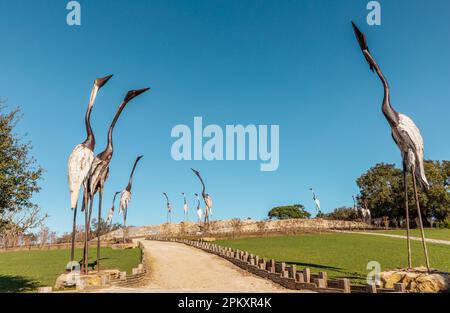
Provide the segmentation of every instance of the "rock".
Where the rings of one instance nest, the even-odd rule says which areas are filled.
[[[429,274],[426,268],[422,267],[418,267],[410,270],[406,269],[399,269],[380,273],[381,283],[382,281],[382,287],[391,289],[397,283],[403,283],[407,292],[440,292],[449,290],[449,273],[440,272],[436,270],[431,270]]]
[[[54,289],[62,289],[76,286],[78,273],[74,272],[69,272],[71,273],[65,273],[60,275],[56,280],[55,284]]]
[[[382,281],[384,284],[384,288],[393,288],[395,283],[401,283],[403,279],[404,276],[405,275],[400,272],[396,272],[390,271],[392,272],[382,273],[381,273],[380,277]]]
[[[52,287],[39,287],[38,289],[38,293],[52,293]]]
[[[119,250],[132,249],[136,247],[136,244],[132,243],[128,243],[124,244],[115,244],[111,245],[111,248],[114,250]]]
[[[77,290],[82,290],[88,287],[97,286],[101,286],[108,285],[112,279],[113,280],[120,279],[121,275],[121,271],[114,269],[110,270],[104,270],[99,272],[91,272],[87,275],[82,275],[78,272],[73,272],[62,274],[57,278],[54,289],[63,289],[76,286]]]

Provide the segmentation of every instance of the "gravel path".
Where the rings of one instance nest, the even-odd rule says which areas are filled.
[[[253,275],[237,267],[231,263],[217,256],[183,244],[179,243],[152,241],[143,240],[142,242],[146,251],[150,275],[148,285],[136,288],[126,288],[114,287],[100,291],[103,292],[292,292],[275,284],[270,281]]]
[[[383,233],[368,232],[354,231],[349,231],[335,230],[334,232],[344,233],[357,234],[370,235],[388,237],[402,239],[407,239],[407,237],[402,235],[389,234]],[[426,238],[426,242],[429,243],[435,243],[439,244],[450,245],[450,241],[446,240],[443,240]],[[420,241],[423,240],[419,237],[411,237],[410,235],[410,239],[416,241]]]

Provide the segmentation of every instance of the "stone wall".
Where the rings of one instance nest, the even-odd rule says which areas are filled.
[[[128,227],[128,238],[136,238],[160,235],[175,236],[192,236],[208,234],[217,236],[232,235],[242,235],[279,233],[284,234],[288,233],[309,232],[317,232],[331,230],[347,230],[368,229],[373,227],[363,222],[347,221],[340,221],[321,219],[290,219],[288,220],[262,221],[246,220],[237,221],[235,220],[225,220],[211,221],[207,230],[197,223],[190,222],[186,222],[137,227]],[[124,232],[120,229],[103,236],[103,240],[121,239]]]

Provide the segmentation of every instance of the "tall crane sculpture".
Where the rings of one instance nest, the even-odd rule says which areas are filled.
[[[113,155],[113,131],[116,123],[124,108],[131,100],[150,89],[151,88],[143,88],[145,89],[133,90],[128,92],[117,110],[108,132],[107,145],[104,151],[98,154],[93,161],[90,171],[87,184],[88,192],[88,197],[85,199],[89,201],[89,210],[85,211],[86,226],[85,233],[85,249],[84,260],[85,272],[88,273],[88,248],[89,228],[93,206],[94,195],[98,192],[99,196],[98,215],[98,221],[100,222],[101,218],[102,196],[104,185],[109,173],[109,165]],[[97,269],[100,270],[100,251],[98,248],[97,253]],[[87,208],[87,201],[85,207]]]
[[[423,227],[421,210],[418,196],[417,181],[423,189],[427,190],[430,187],[425,174],[424,165],[424,144],[420,131],[411,118],[401,113],[395,111],[391,104],[390,95],[390,89],[388,83],[379,66],[375,61],[368,48],[365,36],[352,21],[352,25],[357,39],[364,56],[369,65],[371,70],[376,72],[382,83],[384,91],[384,96],[382,106],[382,111],[391,128],[393,140],[397,145],[401,153],[403,164],[403,178],[404,186],[407,235],[408,267],[412,269],[411,249],[409,229],[409,217],[408,194],[407,175],[411,173],[420,228],[422,240],[422,244],[425,256],[427,269],[430,270],[430,265],[428,251]]]
[[[183,207],[184,217],[184,221],[187,221],[188,219],[188,209],[189,211],[188,204],[186,198],[186,197],[184,192],[180,194],[183,196]]]
[[[123,243],[126,243],[126,220],[128,207],[129,203],[131,200],[132,192],[131,194],[132,185],[132,181],[135,170],[138,163],[144,155],[141,155],[137,157],[135,161],[129,178],[129,182],[125,189],[121,192],[121,197],[120,201],[119,214],[123,214],[124,218]]]
[[[112,223],[114,213],[115,209],[115,202],[117,195],[121,193],[120,191],[116,192],[115,193],[113,199],[112,206],[109,212],[108,217],[106,223],[108,224]]]
[[[321,206],[319,198],[317,197],[313,189],[314,188],[310,188],[310,192],[311,191],[313,196],[313,200],[314,202],[318,213],[316,214],[319,216],[321,212]]]
[[[196,208],[198,220],[199,225],[201,225],[202,221],[203,213],[202,215],[202,210],[200,204],[200,199],[198,194],[197,193],[193,194],[195,195],[197,202],[197,210]]]
[[[88,106],[85,117],[85,124],[87,135],[86,141],[76,146],[70,155],[68,161],[68,180],[71,199],[71,208],[73,211],[73,217],[71,249],[70,261],[73,262],[74,260],[75,236],[76,232],[76,219],[79,194],[82,183],[84,185],[91,166],[94,159],[95,138],[91,127],[90,120],[91,112],[98,92],[108,81],[113,75],[109,75],[104,77],[95,79],[92,87]]]
[[[194,173],[199,179],[202,185],[202,196],[206,206],[205,209],[205,224],[209,223],[209,218],[212,208],[213,204],[212,199],[208,193],[206,193],[206,189],[205,184],[202,178],[200,173],[197,170],[191,169]]]
[[[169,200],[167,193],[163,192],[164,197],[165,195],[166,200],[167,216],[167,223],[171,223],[171,218],[172,206]]]

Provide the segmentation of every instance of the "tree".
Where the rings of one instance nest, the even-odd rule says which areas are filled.
[[[274,218],[282,220],[283,219],[295,219],[308,218],[310,217],[310,213],[306,211],[303,205],[299,204],[295,204],[293,205],[281,206],[273,208],[269,211],[268,216],[270,219]]]
[[[403,172],[392,164],[379,163],[370,169],[357,179],[357,184],[360,189],[360,196],[358,196],[358,202],[361,207],[368,207],[371,211],[372,217],[377,218],[382,218],[386,216],[392,219],[401,220],[404,216],[405,205],[403,179]],[[449,191],[450,179],[450,161],[425,161],[424,167],[431,188],[425,192],[419,188],[419,200],[423,216],[428,220],[434,217],[438,222],[450,217],[450,195]],[[411,175],[408,175],[408,189],[410,214],[412,222],[417,216],[417,211],[414,196]]]
[[[353,221],[359,219],[360,217],[359,213],[354,208],[346,207],[339,207],[341,208],[337,208],[331,213],[325,214],[325,218],[336,220]]]
[[[35,163],[36,161],[30,154],[32,146],[28,141],[24,143],[20,137],[13,131],[20,119],[20,109],[15,109],[7,113],[4,105],[0,102],[0,237],[5,236],[12,236],[14,237],[25,234],[28,230],[39,227],[47,216],[41,216],[39,207],[32,202],[32,195],[40,191],[38,183],[43,173],[43,169]]]
[[[113,224],[107,223],[105,219],[100,219],[100,228],[99,226],[100,232],[100,236],[102,236],[108,233],[116,230],[122,228],[122,225],[118,223]],[[91,222],[90,239],[96,238],[97,237],[97,233],[98,225],[97,221],[94,217]]]

